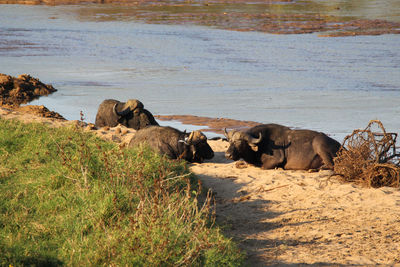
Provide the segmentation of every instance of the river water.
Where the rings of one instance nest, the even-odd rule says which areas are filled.
[[[53,86],[59,91],[35,101],[31,104],[42,104],[69,119],[79,119],[82,110],[88,122],[94,122],[98,105],[106,98],[122,99],[139,98],[152,113],[162,115],[181,114],[249,120],[265,123],[274,122],[297,128],[306,128],[325,132],[340,141],[355,128],[364,128],[372,118],[381,120],[388,131],[400,132],[400,35],[389,35],[323,38],[314,34],[292,35],[276,35],[253,32],[238,32],[194,26],[154,25],[131,20],[91,21],[77,15],[78,6],[36,6],[0,5],[0,73],[16,76],[25,72]]]

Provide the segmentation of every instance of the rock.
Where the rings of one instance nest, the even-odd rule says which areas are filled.
[[[36,79],[27,74],[23,74],[16,77],[0,73],[0,105],[5,105],[18,106],[29,102],[41,96],[49,95],[57,90],[51,85],[47,85]]]

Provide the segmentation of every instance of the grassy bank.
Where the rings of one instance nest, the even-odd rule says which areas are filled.
[[[91,135],[75,129],[61,129],[49,128],[40,124],[25,124],[0,119],[0,266],[10,265],[56,266],[60,265],[89,266],[109,265],[122,266],[180,266],[236,266],[241,264],[243,257],[232,242],[221,234],[218,228],[212,225],[211,200],[208,196],[201,205],[197,201],[199,191],[184,162],[171,161],[159,156],[144,148],[131,151],[119,149],[115,144],[105,142]]]

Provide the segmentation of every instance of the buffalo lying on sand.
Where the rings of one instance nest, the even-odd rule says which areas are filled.
[[[114,127],[121,124],[129,128],[132,128],[136,130],[144,128],[150,125],[158,125],[152,114],[147,110],[144,107],[143,103],[138,100],[134,99],[129,99],[126,103],[111,99],[107,99],[102,102],[99,106],[95,122],[96,127],[103,127],[105,126]]]
[[[150,126],[136,132],[135,136],[130,140],[129,147],[136,146],[143,143],[147,143],[155,152],[166,155],[172,159],[183,159],[189,162],[197,162],[201,163],[205,159],[211,159],[215,154],[207,142],[207,137],[200,131],[194,131],[190,133],[182,132],[172,127]]]
[[[236,160],[242,158],[248,163],[267,169],[279,167],[286,169],[295,169],[299,170],[316,169],[333,169],[333,159],[341,146],[338,142],[323,133],[309,130],[293,130],[285,126],[274,124],[265,124],[253,127],[245,132],[237,131],[232,131],[228,132],[224,130],[230,145],[225,154],[226,158]]]

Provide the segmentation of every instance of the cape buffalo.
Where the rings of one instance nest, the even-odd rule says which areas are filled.
[[[204,159],[211,159],[215,154],[207,142],[207,138],[201,131],[194,131],[190,133],[182,132],[172,127],[150,126],[136,132],[135,136],[130,140],[129,147],[136,146],[143,143],[147,143],[155,152],[166,155],[172,159],[184,159],[190,162],[203,162]]]
[[[293,130],[285,126],[274,124],[263,124],[251,128],[245,132],[237,131],[230,131],[229,133],[224,129],[225,135],[229,141],[230,145],[225,154],[226,158],[236,160],[242,158],[248,163],[267,169],[279,167],[286,169],[295,169],[299,170],[316,169],[333,169],[333,159],[341,146],[338,142],[323,133],[309,130]]]
[[[121,124],[127,127],[132,128],[136,130],[146,127],[150,125],[158,125],[152,114],[147,110],[144,107],[143,103],[138,100],[134,99],[129,99],[126,103],[111,99],[107,99],[102,102],[99,106],[95,122],[96,127],[103,127],[105,126],[114,127]]]

